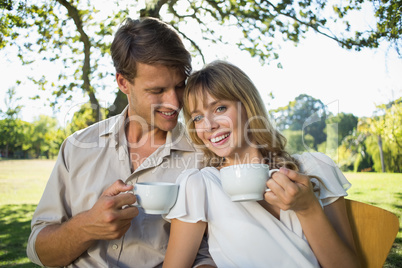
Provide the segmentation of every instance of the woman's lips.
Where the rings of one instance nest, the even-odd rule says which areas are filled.
[[[220,145],[226,142],[228,139],[230,135],[230,133],[226,133],[224,134],[220,134],[210,139],[210,142],[214,145]]]

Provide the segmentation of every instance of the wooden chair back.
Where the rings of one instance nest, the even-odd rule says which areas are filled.
[[[361,263],[361,267],[370,268],[378,268],[383,266],[391,248],[399,229],[399,221],[397,216],[390,212],[381,208],[356,201],[345,199],[346,203],[346,207],[354,238],[357,250],[357,253]]]

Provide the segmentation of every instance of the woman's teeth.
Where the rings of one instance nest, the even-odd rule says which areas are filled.
[[[228,133],[229,134],[225,134],[211,139],[211,142],[216,143],[228,137],[230,134]]]
[[[175,112],[175,111],[171,112],[160,112],[163,114],[169,116],[173,115]]]

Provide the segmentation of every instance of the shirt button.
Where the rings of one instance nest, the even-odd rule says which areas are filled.
[[[113,244],[112,249],[117,250],[118,249],[118,245],[117,244]]]

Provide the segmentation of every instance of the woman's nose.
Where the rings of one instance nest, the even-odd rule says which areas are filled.
[[[204,126],[205,130],[211,132],[217,129],[218,127],[219,129],[219,124],[215,118],[213,117],[208,117],[208,119],[207,117],[205,121],[204,119],[205,124]]]

